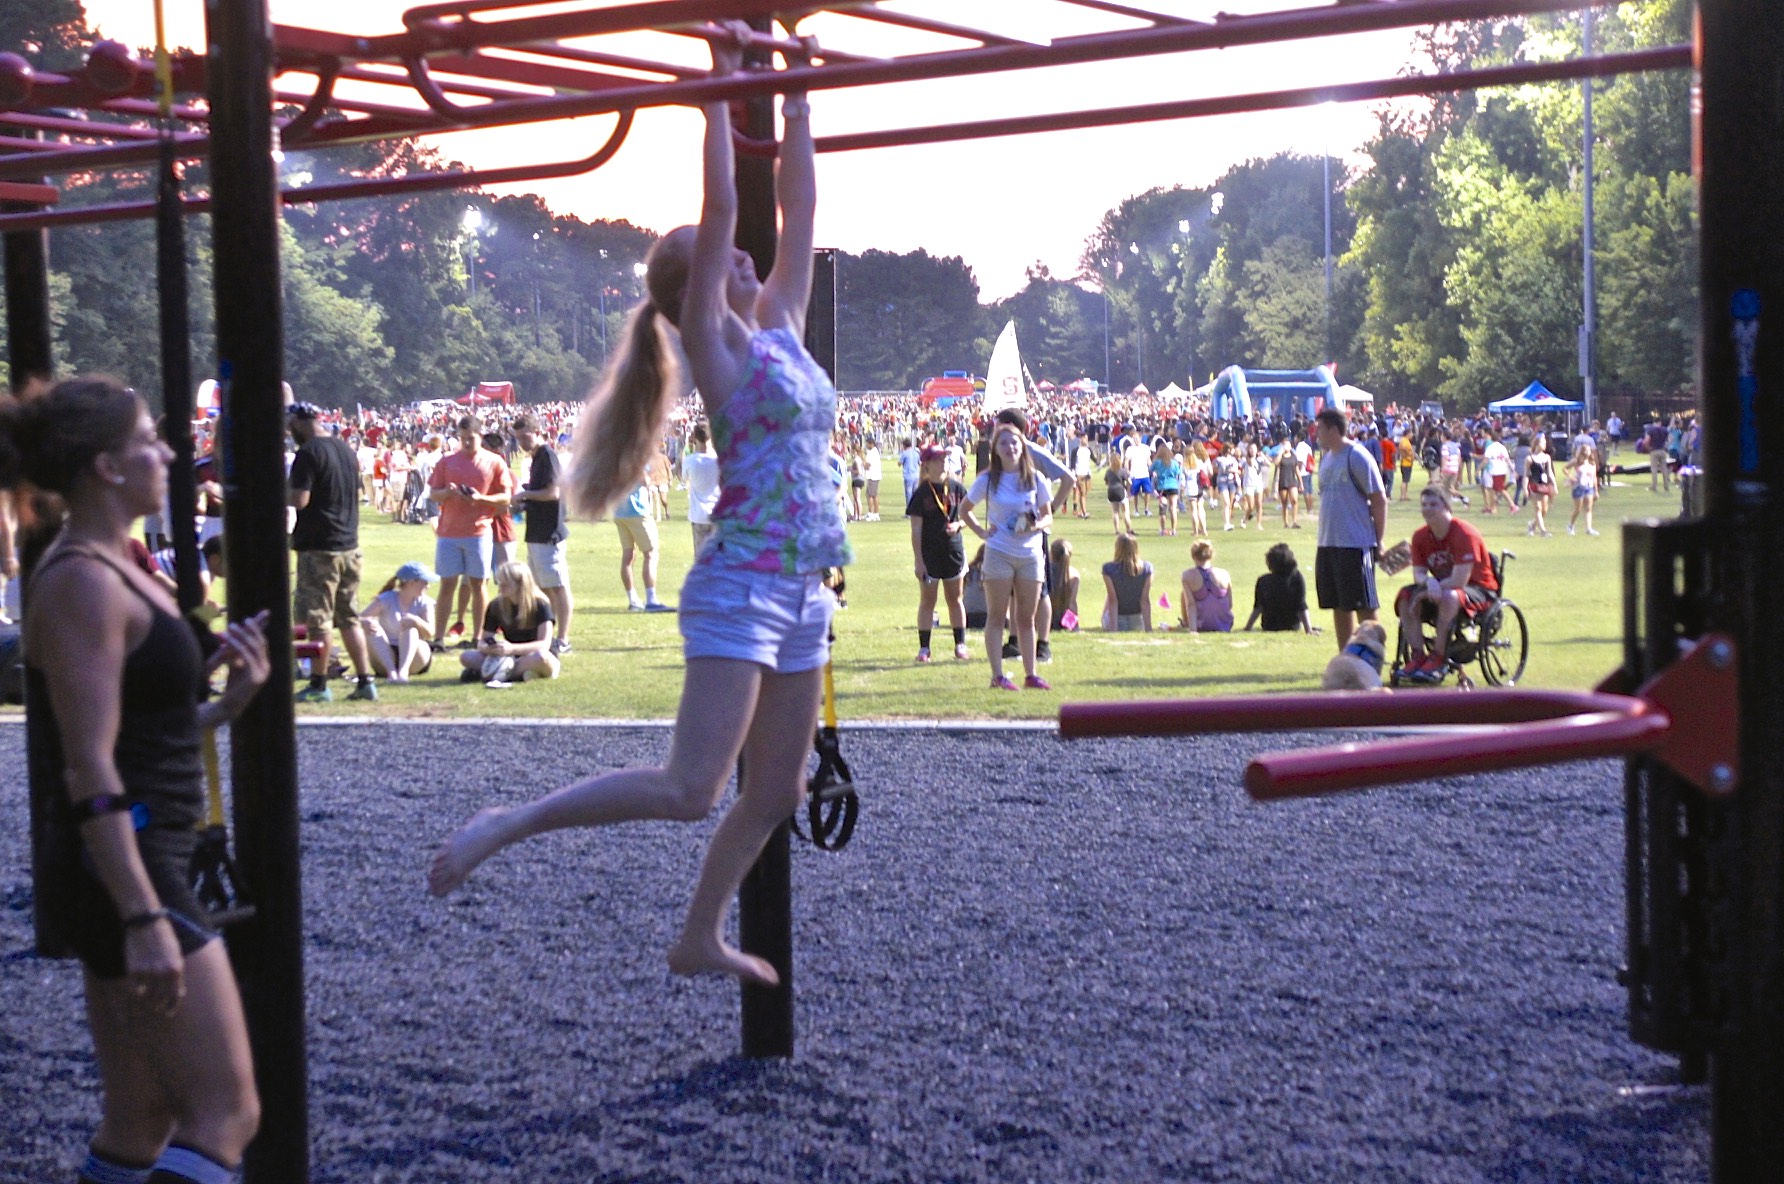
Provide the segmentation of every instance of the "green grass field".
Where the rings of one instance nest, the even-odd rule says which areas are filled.
[[[945,624],[937,633],[937,663],[916,666],[915,604],[908,525],[894,503],[902,487],[895,469],[889,469],[883,520],[850,526],[857,557],[848,574],[848,609],[837,615],[834,660],[840,715],[845,719],[1040,719],[1053,717],[1060,703],[1314,690],[1333,647],[1328,614],[1314,613],[1324,634],[1104,634],[1093,629],[1053,637],[1054,662],[1044,669],[1054,692],[992,692],[979,637],[969,636],[975,662],[951,661]],[[574,648],[560,680],[499,690],[460,684],[451,656],[409,687],[382,686],[378,704],[344,703],[344,682],[333,705],[299,708],[305,715],[518,716],[636,719],[674,716],[683,672],[675,616],[628,613],[618,576],[618,537],[609,523],[576,523],[569,541],[575,611]],[[1533,647],[1524,686],[1582,688],[1594,684],[1620,662],[1620,519],[1675,512],[1676,499],[1649,493],[1645,482],[1616,484],[1599,503],[1600,538],[1565,535],[1565,505],[1548,540],[1524,535],[1526,518],[1463,511],[1495,551],[1511,550],[1506,589],[1528,616]],[[1311,582],[1315,529],[1310,521],[1304,529],[1220,532],[1217,508],[1213,516],[1215,563],[1233,572],[1238,623],[1251,611],[1251,588],[1269,546],[1287,537]],[[387,524],[368,514],[362,533],[367,598],[405,560],[433,561],[431,529]],[[1071,540],[1087,584],[1080,610],[1094,623],[1103,604],[1099,566],[1112,555],[1112,528],[1102,502],[1091,520],[1059,517],[1055,533]],[[1155,592],[1170,595],[1171,611],[1155,610],[1155,620],[1176,620],[1178,572],[1189,565],[1190,537],[1157,538],[1157,518],[1136,519],[1143,555],[1156,568]],[[662,524],[660,591],[672,604],[693,555],[682,496],[675,494],[671,520]],[[1414,501],[1395,501],[1390,514],[1390,537],[1405,538],[1419,524]]]

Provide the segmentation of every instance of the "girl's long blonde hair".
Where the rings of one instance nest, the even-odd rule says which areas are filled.
[[[1139,540],[1135,534],[1124,532],[1116,535],[1114,542],[1114,561],[1122,565],[1123,572],[1130,576],[1138,576],[1142,570],[1142,565],[1139,556]]]
[[[642,481],[646,466],[661,439],[669,411],[682,385],[677,349],[669,329],[678,324],[689,272],[693,227],[682,227],[658,240],[647,257],[646,285],[650,295],[631,312],[618,348],[584,406],[574,432],[567,484],[568,501],[572,512],[586,518],[598,518]]]
[[[542,595],[534,580],[531,570],[526,563],[512,561],[499,567],[495,573],[498,590],[505,584],[511,584],[518,593],[516,623],[521,629],[531,628],[536,622]]]

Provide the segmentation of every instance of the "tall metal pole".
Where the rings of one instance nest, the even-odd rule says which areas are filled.
[[[10,384],[15,395],[35,380],[46,380],[53,375],[53,345],[48,277],[49,267],[48,230],[11,231],[4,234],[4,279]],[[34,740],[40,729],[27,726],[27,765],[30,772],[29,814],[34,884],[48,884],[48,853],[40,842],[48,793],[62,793],[62,786],[49,784],[42,743]],[[33,917],[37,952],[46,957],[65,956],[67,948],[47,920],[47,894],[41,891],[34,892]],[[34,208],[28,204],[0,201],[0,212],[23,212]],[[25,708],[28,718],[41,709],[27,693]]]
[[[1740,646],[1740,772],[1725,827],[1715,838],[1719,884],[1712,921],[1722,950],[1711,1064],[1712,1175],[1719,1184],[1776,1179],[1784,1156],[1784,985],[1784,744],[1784,675],[1774,657],[1784,651],[1784,621],[1771,594],[1784,574],[1784,529],[1780,523],[1784,460],[1784,237],[1778,234],[1776,212],[1784,198],[1784,64],[1775,51],[1784,40],[1784,5],[1736,0],[1700,0],[1698,7],[1699,100],[1695,143],[1701,225],[1701,372],[1706,504],[1713,550],[1707,628],[1730,631]]]
[[[266,0],[209,0],[207,7],[207,83],[212,122],[213,247],[218,379],[222,387],[220,431],[226,543],[231,562],[228,610],[237,621],[266,610],[269,659],[273,671],[291,670],[291,627],[285,504],[279,209],[273,155],[270,25]],[[289,684],[274,678],[234,724],[231,749],[236,847],[245,894],[256,910],[254,918],[232,929],[228,944],[244,1004],[263,1115],[258,1136],[248,1149],[244,1169],[251,1184],[299,1184],[310,1175],[295,734]]]
[[[741,990],[742,1052],[748,1058],[791,1058],[794,1050],[794,1005],[791,922],[790,819],[776,828],[739,890],[739,937],[743,949],[773,964],[780,978],[779,987],[767,988],[744,983]],[[772,158],[753,154],[738,154],[734,160],[738,205],[736,244],[752,256],[758,276],[766,277],[773,267],[777,245],[777,212]],[[772,95],[747,100],[742,115],[742,133],[758,141],[772,140],[776,134]],[[746,64],[765,67],[773,64],[764,52],[752,49],[746,56]],[[759,32],[771,32],[771,21],[762,17],[750,23]],[[806,745],[812,737],[785,737],[786,743]],[[739,761],[739,785],[745,771]]]
[[[205,596],[199,574],[200,561],[195,529],[196,487],[192,425],[194,407],[190,360],[188,291],[183,211],[171,131],[166,131],[158,183],[157,226],[157,278],[163,398],[162,436],[175,456],[169,468],[167,533],[174,551],[178,604],[186,613],[201,604]]]
[[[1594,80],[1587,78],[1582,81],[1583,114],[1583,320],[1579,335],[1579,360],[1585,421],[1589,423],[1597,417],[1596,392],[1596,299],[1594,222],[1595,206],[1594,129],[1593,116]],[[1592,57],[1595,10],[1589,7],[1583,11],[1583,57]]]

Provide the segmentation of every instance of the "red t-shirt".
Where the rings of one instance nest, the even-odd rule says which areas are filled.
[[[436,464],[429,482],[430,489],[437,490],[461,484],[470,486],[475,492],[484,494],[501,493],[511,495],[513,491],[512,474],[499,456],[490,450],[479,448],[473,458],[461,450],[445,456]],[[489,533],[496,512],[493,507],[475,504],[458,497],[439,502],[441,512],[436,527],[437,536],[443,538],[471,538]]]
[[[1488,591],[1497,591],[1498,587],[1484,539],[1478,530],[1459,518],[1452,518],[1446,536],[1439,540],[1429,526],[1422,526],[1413,533],[1410,542],[1411,562],[1441,581],[1447,580],[1458,561],[1472,561],[1468,583]]]

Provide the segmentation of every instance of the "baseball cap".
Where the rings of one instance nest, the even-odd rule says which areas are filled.
[[[400,583],[416,580],[432,583],[439,577],[423,563],[415,561],[410,561],[400,566],[395,573],[396,580]]]
[[[945,459],[947,455],[946,449],[933,445],[922,448],[920,458],[923,463]]]

